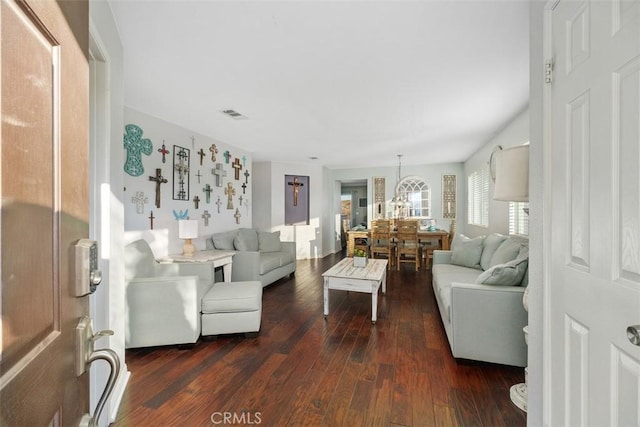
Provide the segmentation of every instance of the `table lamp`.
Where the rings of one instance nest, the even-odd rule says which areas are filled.
[[[498,152],[496,159],[496,175],[493,199],[497,200],[519,202],[528,202],[529,196],[529,145],[523,145],[512,147]]]
[[[193,256],[195,252],[195,247],[192,243],[192,239],[197,238],[198,236],[198,220],[180,220],[178,224],[179,226],[178,234],[180,239],[184,239],[185,241],[183,248],[183,256]]]

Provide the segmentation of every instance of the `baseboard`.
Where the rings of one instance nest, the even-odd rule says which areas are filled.
[[[113,423],[116,420],[123,396],[130,378],[131,372],[127,370],[126,364],[123,364],[122,368],[124,373],[122,374],[114,389],[113,395],[109,405],[110,412],[109,413],[109,424]]]

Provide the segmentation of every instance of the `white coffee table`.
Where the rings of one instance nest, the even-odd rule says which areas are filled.
[[[362,268],[353,266],[353,258],[345,258],[321,275],[324,277],[324,316],[327,317],[329,313],[329,289],[342,290],[369,293],[372,295],[372,323],[375,324],[377,319],[377,307],[378,291],[382,286],[382,292],[386,294],[386,274],[388,261],[383,259],[369,259],[366,267]]]

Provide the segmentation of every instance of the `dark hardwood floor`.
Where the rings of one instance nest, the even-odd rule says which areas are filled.
[[[323,318],[323,284],[321,274],[343,256],[333,255],[320,260],[299,261],[294,279],[283,279],[264,289],[262,323],[258,337],[224,336],[214,341],[199,341],[191,351],[168,347],[127,350],[126,362],[132,374],[115,426],[177,426],[234,425],[295,426],[525,426],[526,415],[512,404],[509,397],[509,386],[524,381],[524,369],[452,359],[432,290],[429,271],[416,272],[407,266],[388,274],[386,295],[380,294],[378,320],[374,326],[371,322],[371,295],[331,290],[330,316]]]

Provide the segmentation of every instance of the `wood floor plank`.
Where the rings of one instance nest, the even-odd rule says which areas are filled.
[[[509,398],[509,386],[524,381],[524,371],[519,368],[452,359],[431,286],[430,273],[423,271],[416,272],[407,266],[400,271],[390,270],[387,277],[387,293],[379,295],[378,322],[371,324],[371,295],[354,292],[331,291],[330,315],[325,319],[323,315],[323,283],[321,274],[341,259],[343,254],[334,254],[319,260],[299,260],[295,277],[282,279],[264,289],[261,331],[257,337],[248,339],[241,335],[222,336],[213,341],[199,341],[192,350],[180,350],[172,346],[126,350],[126,364],[132,375],[114,426],[208,426],[222,423],[222,416],[233,417],[235,425],[259,424],[269,426],[473,426],[526,426],[526,414],[513,405]]]

